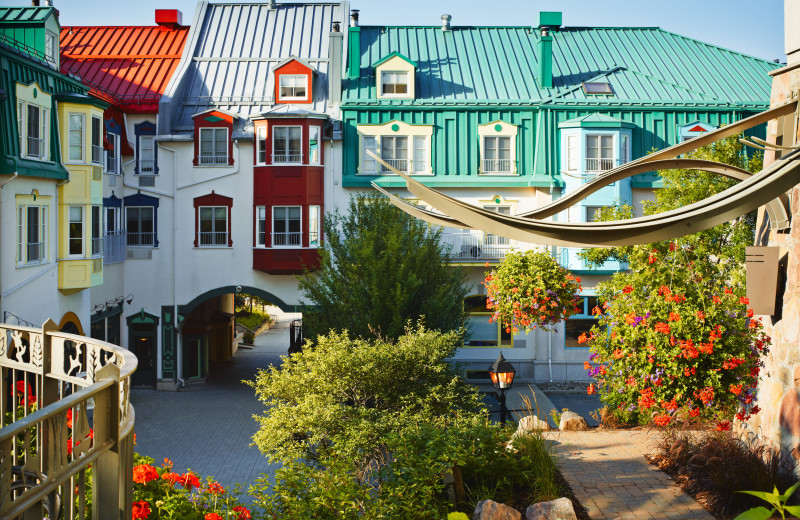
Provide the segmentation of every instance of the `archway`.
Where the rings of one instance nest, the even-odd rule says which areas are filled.
[[[84,335],[84,331],[79,318],[75,313],[70,311],[64,314],[58,326],[59,330],[62,332],[79,335]]]
[[[179,306],[179,314],[186,315],[200,304],[213,297],[225,294],[231,294],[242,293],[254,295],[270,302],[285,312],[299,312],[299,306],[286,304],[282,299],[267,291],[256,287],[248,286],[238,286],[230,285],[208,291],[198,296],[185,305]]]

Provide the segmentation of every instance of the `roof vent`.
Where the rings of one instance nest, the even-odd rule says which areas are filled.
[[[31,2],[31,6],[35,7],[39,7],[40,5],[40,0],[32,0]]]
[[[444,14],[441,16],[442,24],[442,31],[450,31],[451,27],[450,22],[452,18],[452,16],[448,14]]]
[[[155,9],[155,21],[157,25],[167,29],[176,29],[182,26],[182,11],[175,9]]]
[[[333,21],[332,24],[332,32],[337,32],[335,33],[341,32],[341,22],[337,21]]]
[[[351,11],[350,22],[350,26],[353,27],[358,27],[359,15],[359,11],[358,9],[354,9],[352,10]]]
[[[276,7],[275,0],[269,0],[267,6],[268,9],[272,10],[276,9]]]

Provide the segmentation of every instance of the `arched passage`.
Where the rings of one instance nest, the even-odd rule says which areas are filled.
[[[257,296],[273,304],[285,312],[299,312],[299,306],[286,304],[282,299],[267,291],[256,287],[248,286],[240,286],[230,285],[211,290],[204,293],[191,300],[188,304],[179,306],[179,313],[185,315],[189,313],[202,303],[213,297],[228,294],[242,293]]]

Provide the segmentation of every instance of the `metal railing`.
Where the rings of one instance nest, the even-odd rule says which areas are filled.
[[[408,171],[408,159],[384,159],[384,161],[397,170],[407,174]],[[381,173],[392,173],[389,169],[382,165],[381,166]]]
[[[272,236],[272,246],[302,246],[302,232],[273,232],[271,236]]]
[[[227,246],[228,244],[228,233],[225,231],[221,232],[198,232],[199,238],[198,242],[199,246],[220,246],[218,245]]]
[[[484,159],[481,173],[489,175],[494,174],[508,174],[512,172],[512,161],[509,159]]]
[[[103,147],[100,145],[91,145],[92,152],[91,157],[91,163],[102,164],[103,151]]]
[[[56,323],[49,319],[41,329],[0,323],[0,366],[7,378],[0,387],[0,467],[4,469],[4,478],[0,480],[0,518],[87,518],[87,480],[91,478],[91,505],[95,518],[117,518],[132,507],[132,483],[134,411],[129,401],[131,377],[137,366],[137,358],[130,352],[114,345],[82,336],[59,332]],[[85,470],[91,465],[93,469],[90,478]]]
[[[468,231],[448,233],[443,233],[441,237],[442,242],[451,246],[450,253],[450,259],[471,260],[477,261],[482,260],[503,259],[511,248],[510,240],[504,237],[472,233]]]
[[[614,158],[586,158],[586,171],[604,171],[612,169],[614,166]]]
[[[44,139],[29,136],[27,139],[27,156],[29,157],[42,158],[44,153]]]
[[[126,234],[127,238],[126,242],[127,246],[154,246],[154,232],[129,232]]]
[[[272,154],[272,160],[273,164],[278,163],[302,163],[302,154]]]
[[[199,164],[204,165],[212,165],[228,164],[228,155],[199,155]]]
[[[124,231],[118,230],[106,232],[104,239],[104,263],[108,264],[121,262],[125,260],[126,252],[126,235]]]
[[[153,172],[155,168],[155,161],[151,159],[147,160],[148,159],[139,159],[139,172],[142,173]]]

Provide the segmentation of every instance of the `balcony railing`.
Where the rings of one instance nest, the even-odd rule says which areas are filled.
[[[614,166],[614,162],[613,158],[586,158],[586,171],[604,171],[612,169]]]
[[[228,155],[199,155],[199,164],[204,165],[224,165],[228,163]]]
[[[92,145],[92,155],[91,159],[92,163],[102,164],[103,151],[103,147],[100,145]]]
[[[151,159],[139,159],[139,173],[150,173],[154,172],[155,161]]]
[[[407,174],[408,171],[408,159],[384,159],[384,161],[397,170]],[[382,165],[381,166],[381,173],[392,173],[389,169]]]
[[[154,242],[154,232],[127,232],[127,246],[153,246]]]
[[[44,150],[44,139],[29,136],[27,139],[27,156],[29,157],[42,158]]]
[[[487,175],[498,174],[510,174],[512,171],[512,161],[509,159],[484,159],[483,164],[482,173]]]
[[[126,235],[124,231],[108,231],[104,237],[104,263],[108,264],[121,262],[125,260],[126,252]]]
[[[0,387],[0,402],[4,405],[0,418],[0,466],[6,471],[0,485],[0,518],[86,518],[87,468],[92,464],[96,470],[91,473],[91,500],[95,518],[116,518],[132,508],[132,483],[134,411],[129,401],[131,377],[137,366],[137,359],[131,352],[111,344],[81,336],[59,332],[56,323],[49,319],[41,329],[0,324],[0,343],[7,354],[0,356],[0,366],[8,377]]]
[[[198,242],[200,246],[228,246],[228,233],[225,231],[222,232],[198,232],[199,240]]]
[[[302,163],[302,154],[272,154],[272,160],[273,164],[278,163]]]
[[[271,236],[272,236],[272,246],[302,246],[302,232],[273,232]]]
[[[463,232],[447,233],[442,233],[442,242],[451,246],[450,258],[459,260],[470,261],[475,261],[497,259],[503,259],[511,248],[510,240],[506,238],[493,235],[485,235],[482,233],[470,233],[468,230]]]

